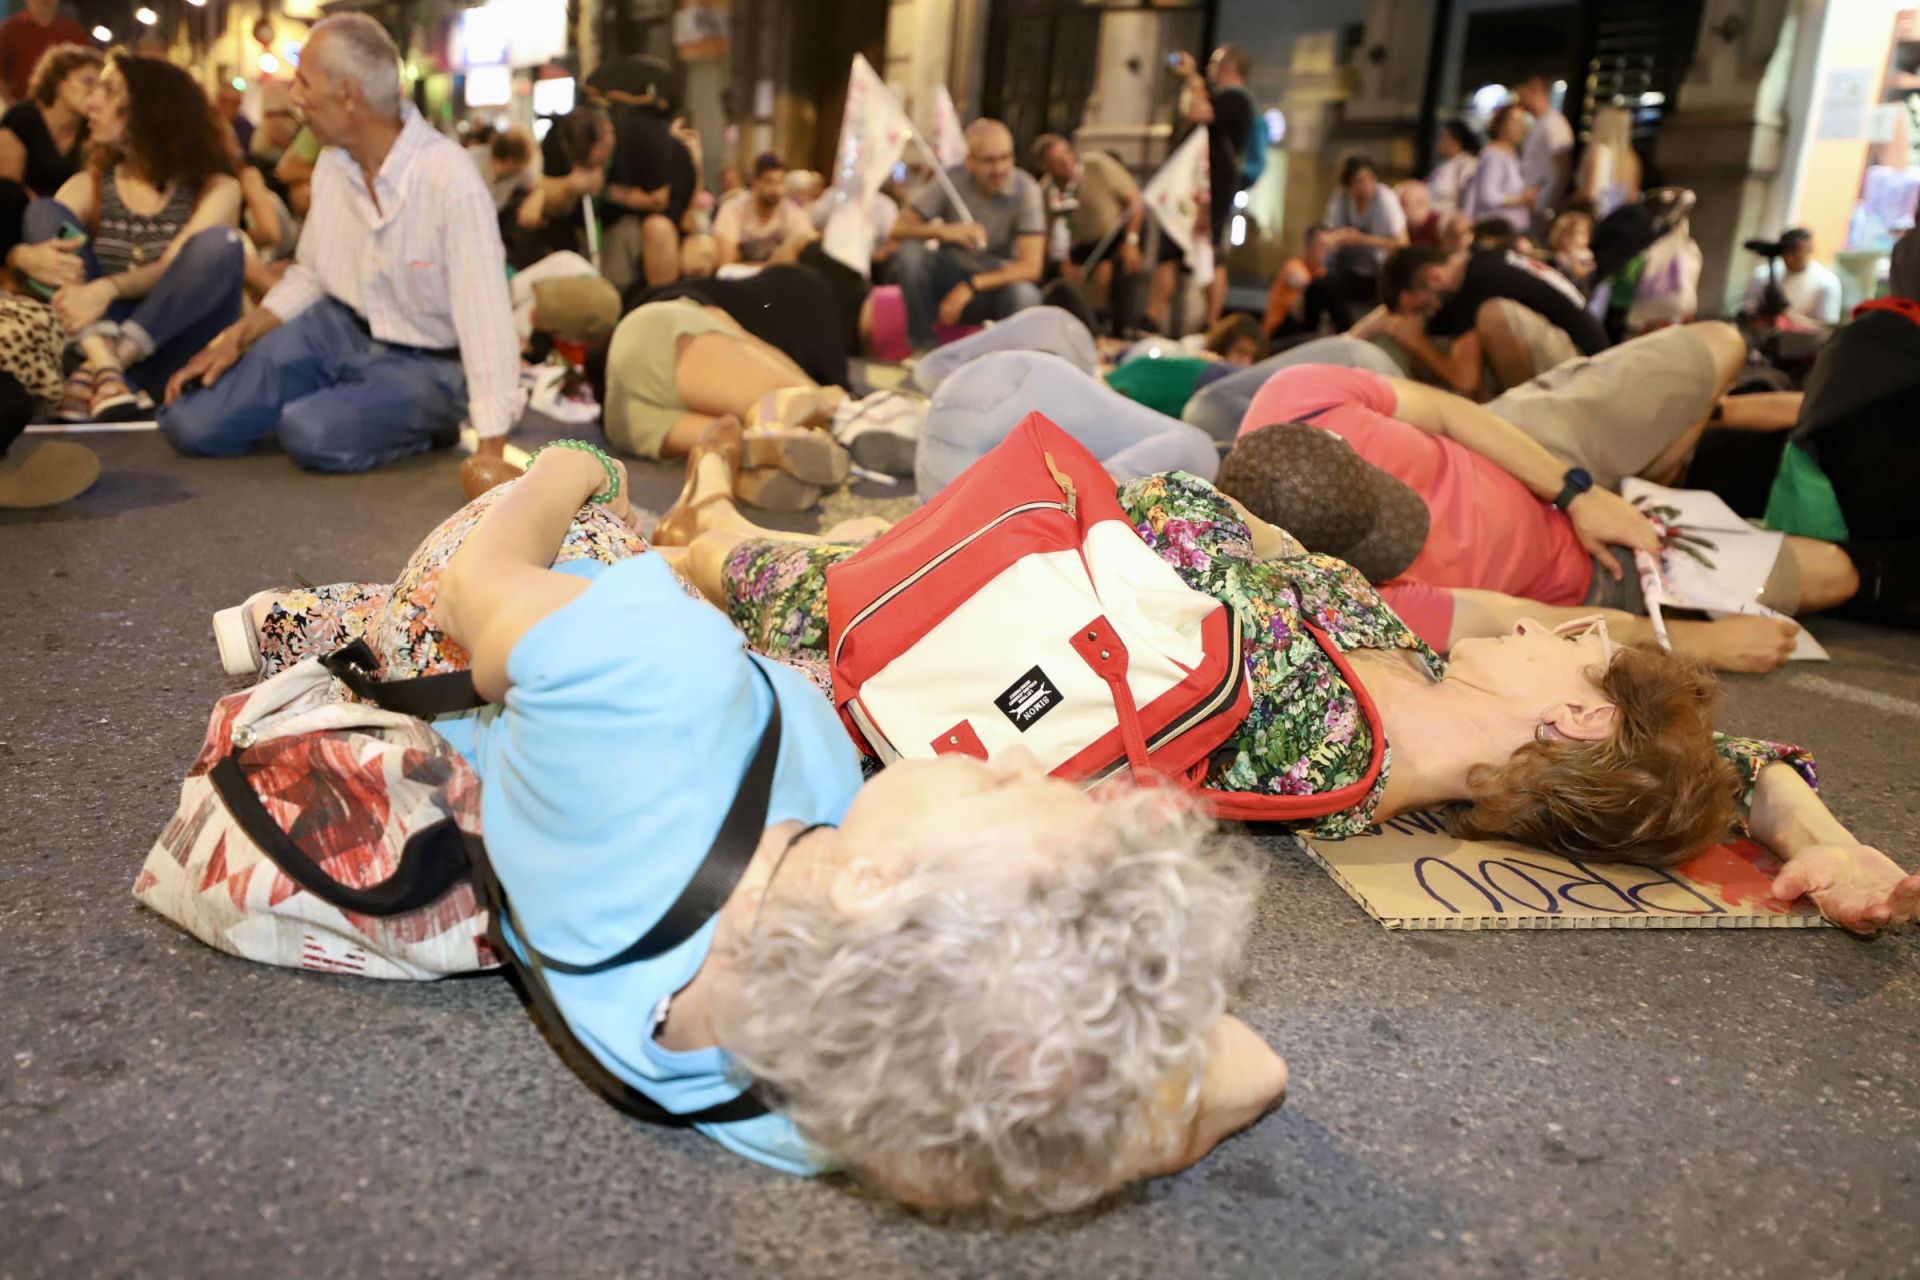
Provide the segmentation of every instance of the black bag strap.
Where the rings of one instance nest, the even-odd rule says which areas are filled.
[[[555,1000],[542,972],[537,952],[528,946],[525,962],[506,941],[504,922],[513,917],[511,904],[492,869],[482,840],[469,836],[465,838],[475,891],[489,916],[488,944],[503,958],[534,1019],[563,1061],[591,1088],[622,1113],[643,1121],[673,1127],[689,1127],[697,1123],[721,1124],[751,1119],[767,1113],[769,1108],[750,1091],[695,1112],[673,1113],[613,1073],[575,1036]],[[514,917],[515,932],[524,942],[525,932]]]
[[[241,750],[235,749],[213,765],[208,776],[229,811],[246,835],[297,885],[332,906],[373,917],[391,917],[420,909],[436,901],[467,877],[467,860],[456,824],[449,818],[422,829],[407,840],[393,876],[377,884],[358,889],[335,880],[294,841],[266,809],[240,766]]]
[[[594,975],[666,953],[687,940],[715,914],[741,879],[766,827],[771,788],[778,757],[782,717],[777,695],[756,660],[748,660],[773,695],[772,711],[711,848],[680,896],[648,932],[616,955],[591,963],[567,963],[535,950],[523,939],[523,944],[544,968],[570,975]]]
[[[778,693],[757,660],[748,661],[772,697],[769,717],[715,840],[684,891],[646,934],[613,957],[586,965],[554,961],[528,944],[504,888],[493,871],[482,840],[460,830],[451,817],[427,827],[408,840],[394,875],[377,885],[357,889],[334,880],[287,833],[267,811],[239,764],[243,748],[235,748],[212,767],[208,777],[244,833],[300,887],[333,906],[372,916],[395,916],[429,905],[464,880],[470,881],[489,918],[489,942],[513,972],[537,1021],[561,1055],[582,1079],[622,1112],[648,1122],[674,1126],[741,1121],[766,1114],[769,1108],[750,1092],[692,1113],[672,1113],[614,1074],[574,1036],[545,982],[544,969],[576,975],[593,974],[663,954],[691,938],[721,907],[741,880],[764,831],[779,750],[782,719]],[[378,690],[452,679],[428,677],[413,681],[367,682]],[[504,923],[512,918],[527,959],[507,944]],[[376,666],[369,650],[361,673]]]
[[[578,965],[555,961],[531,945],[499,878],[494,874],[482,840],[464,836],[472,883],[489,916],[489,942],[508,964],[535,1018],[560,1055],[586,1083],[622,1112],[648,1122],[684,1127],[697,1123],[729,1123],[765,1115],[769,1108],[750,1091],[693,1113],[672,1113],[611,1072],[573,1033],[554,999],[544,973],[548,969],[574,975],[592,974],[665,953],[690,938],[720,909],[742,877],[764,831],[781,732],[781,712],[777,692],[757,660],[748,660],[771,694],[770,716],[711,848],[680,897],[645,935],[616,955],[600,962]],[[511,920],[525,958],[508,943],[504,925]]]
[[[424,719],[475,709],[487,704],[477,692],[468,670],[402,680],[380,681],[373,678],[381,663],[364,640],[359,639],[321,658],[322,665],[361,699],[391,711]]]

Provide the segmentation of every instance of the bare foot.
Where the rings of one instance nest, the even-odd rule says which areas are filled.
[[[876,538],[892,527],[892,522],[877,516],[864,516],[842,521],[821,533],[820,541],[843,543],[866,543]]]

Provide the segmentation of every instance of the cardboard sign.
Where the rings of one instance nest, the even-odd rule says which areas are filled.
[[[1753,841],[1737,837],[1671,869],[1569,859],[1505,842],[1464,841],[1444,833],[1436,814],[1406,814],[1348,840],[1303,839],[1310,854],[1374,918],[1389,929],[1511,929],[1828,927],[1828,923],[1809,902],[1779,903],[1769,893],[1780,862]]]

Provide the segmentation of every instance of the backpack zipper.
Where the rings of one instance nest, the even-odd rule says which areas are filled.
[[[848,624],[834,645],[832,664],[838,667],[844,644],[858,626],[906,589],[980,538],[1014,517],[1037,510],[1054,510],[1072,516],[1073,509],[1069,502],[1035,501],[1019,505],[1004,512],[920,566],[860,611]]]

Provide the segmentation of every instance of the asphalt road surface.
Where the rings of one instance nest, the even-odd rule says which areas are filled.
[[[1827,930],[1392,934],[1372,922],[1284,836],[1261,836],[1269,877],[1237,1010],[1290,1059],[1289,1103],[1190,1172],[1135,1189],[1098,1212],[1028,1228],[928,1221],[743,1161],[697,1135],[636,1126],[595,1099],[553,1056],[502,979],[407,985],[275,970],[218,955],[138,908],[128,892],[224,686],[207,625],[210,612],[299,573],[314,581],[391,578],[413,545],[459,501],[449,453],[354,478],[304,475],[274,454],[230,462],[179,460],[152,435],[93,437],[107,465],[99,487],[66,509],[1,515],[0,932],[0,1276],[837,1276],[1894,1277],[1920,1275],[1920,938],[1863,943]],[[1911,866],[1920,855],[1915,778],[1920,759],[1920,637],[1816,621],[1835,661],[1727,684],[1723,728],[1805,742],[1819,753],[1828,801],[1857,832]],[[658,510],[678,485],[669,470],[636,467],[636,492]]]

